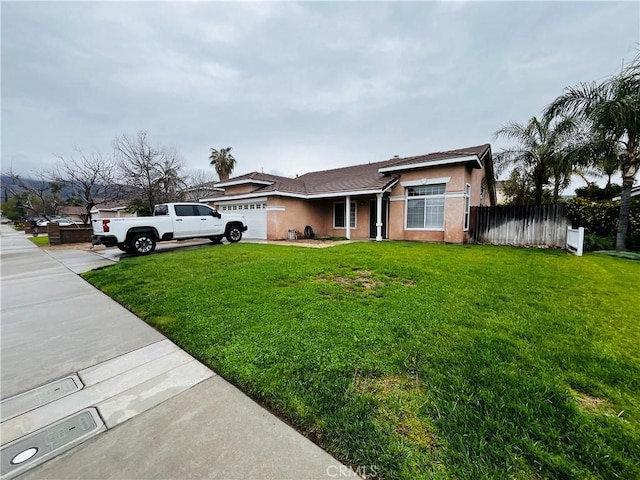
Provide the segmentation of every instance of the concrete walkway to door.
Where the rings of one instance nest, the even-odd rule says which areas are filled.
[[[57,479],[159,479],[164,478],[303,479],[355,477],[346,467],[169,341],[153,329],[74,273],[109,264],[111,260],[84,250],[59,250],[51,255],[31,243],[24,234],[2,224],[0,232],[2,359],[0,385],[2,421],[0,425],[2,478]]]

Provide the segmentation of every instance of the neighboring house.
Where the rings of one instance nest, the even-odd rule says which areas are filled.
[[[222,211],[230,211],[244,214],[249,228],[245,237],[275,240],[288,238],[289,230],[303,231],[310,225],[317,235],[355,239],[367,238],[462,243],[467,241],[470,207],[477,205],[494,205],[496,201],[493,178],[493,166],[490,144],[405,158],[394,158],[380,162],[309,173],[292,178],[254,172],[217,183],[215,187],[224,190],[223,195],[200,199],[214,205]]]
[[[219,182],[208,182],[189,187],[183,190],[182,195],[184,201],[197,201],[203,197],[210,198],[214,198],[218,196],[223,194],[223,190],[213,187]]]
[[[92,218],[111,218],[130,217],[134,217],[137,215],[126,211],[127,206],[122,204],[116,203],[112,203],[110,204],[102,204],[94,206],[90,213],[91,213]]]
[[[70,206],[64,205],[59,208],[59,212],[60,216],[76,222],[84,222],[84,217],[86,217],[86,211],[84,207],[80,206]]]
[[[505,181],[503,180],[502,180],[495,181],[496,205],[504,205],[507,199],[506,196],[504,192],[504,185]]]

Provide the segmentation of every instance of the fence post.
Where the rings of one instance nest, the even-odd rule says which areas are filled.
[[[584,240],[584,227],[579,227],[578,230],[578,243],[576,253],[577,256],[582,256],[583,254]]]
[[[62,241],[59,223],[53,222],[49,222],[47,226],[49,241],[49,245],[61,245]]]

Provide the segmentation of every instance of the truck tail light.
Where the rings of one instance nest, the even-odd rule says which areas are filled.
[[[108,232],[110,231],[109,226],[110,220],[108,219],[104,219],[102,220],[103,228],[103,232]]]

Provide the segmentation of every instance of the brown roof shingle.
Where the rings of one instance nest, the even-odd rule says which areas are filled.
[[[408,166],[414,164],[418,164],[469,156],[477,156],[480,161],[490,147],[489,143],[477,146],[454,150],[441,152],[436,152],[423,155],[393,159],[392,160],[387,167],[393,167]]]
[[[390,172],[382,173],[378,170],[383,168],[394,167],[410,168],[411,165],[469,156],[477,156],[479,160],[490,150],[490,144],[484,144],[467,148],[416,156],[400,158],[394,158],[384,161],[306,173],[296,178],[285,177],[257,172],[253,172],[230,179],[229,182],[237,182],[251,180],[272,183],[268,185],[260,186],[252,193],[261,193],[278,192],[303,195],[317,195],[343,193],[363,191],[375,191],[384,190],[397,180],[398,176]]]
[[[380,190],[385,188],[394,182],[398,177],[382,174],[377,170],[389,162],[375,162],[377,163],[366,164],[321,171],[308,173],[300,176],[298,180],[303,181],[305,185],[307,194],[312,195],[316,194],[374,190]]]

